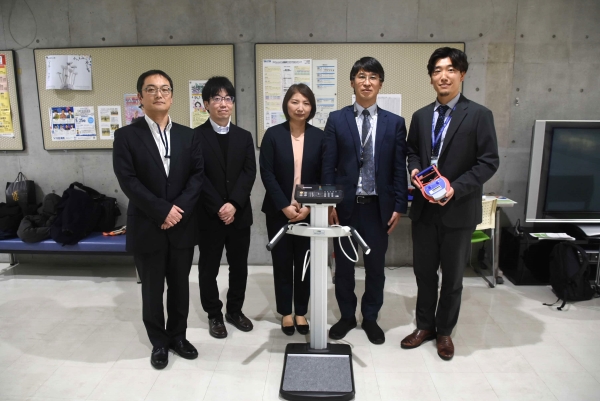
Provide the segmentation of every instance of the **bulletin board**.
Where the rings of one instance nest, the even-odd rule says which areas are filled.
[[[0,50],[0,55],[4,58],[6,73],[6,84],[2,83],[8,87],[8,95],[10,106],[10,121],[12,125],[12,137],[4,135],[0,135],[0,151],[20,151],[24,150],[24,144],[21,127],[19,101],[16,80],[14,57],[14,51],[10,50]]]
[[[375,57],[382,65],[385,73],[385,79],[380,94],[401,94],[401,115],[405,118],[407,129],[410,125],[411,118],[414,112],[435,100],[435,92],[431,86],[426,67],[429,58],[435,49],[446,46],[457,48],[464,51],[465,47],[464,43],[375,43],[282,44],[255,44],[256,99],[257,125],[257,143],[260,144],[265,131],[264,116],[263,69],[263,60],[278,59],[292,59],[337,60],[337,110],[352,104],[352,88],[350,84],[350,72],[352,67],[357,60],[365,56]]]
[[[159,69],[167,73],[173,79],[173,103],[170,110],[172,121],[189,127],[190,115],[189,80],[206,80],[213,76],[224,76],[234,82],[234,48],[232,44],[219,45],[155,46],[50,49],[38,49],[34,50],[44,147],[47,150],[84,149],[112,149],[113,140],[100,139],[97,125],[97,136],[95,140],[81,140],[53,141],[49,113],[50,107],[67,106],[94,106],[97,119],[99,106],[121,105],[121,126],[126,124],[125,114],[124,94],[133,94],[137,92],[136,85],[139,74],[152,69]],[[92,91],[68,90],[46,90],[46,59],[47,55],[90,55],[92,59]],[[232,119],[235,123],[235,110]]]

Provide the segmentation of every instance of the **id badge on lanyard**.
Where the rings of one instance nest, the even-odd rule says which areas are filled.
[[[435,166],[439,165],[438,164],[439,157],[438,159],[438,157],[433,157],[432,156],[430,165]]]

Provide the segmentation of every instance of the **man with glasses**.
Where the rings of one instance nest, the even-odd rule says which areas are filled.
[[[126,250],[133,253],[142,284],[143,320],[152,346],[151,363],[158,370],[167,366],[169,348],[183,358],[193,359],[198,356],[197,349],[186,340],[187,319],[189,308],[189,277],[197,235],[197,226],[194,212],[203,184],[203,158],[199,139],[190,128],[172,122],[169,113],[172,102],[173,82],[164,71],[152,70],[141,74],[137,82],[138,97],[146,113],[145,117],[129,125],[116,130],[113,148],[113,168],[122,190],[129,199],[127,214]],[[166,279],[167,285],[167,310],[168,318],[165,325],[163,302],[164,283]]]
[[[235,90],[230,80],[225,77],[212,77],[206,83],[202,92],[204,105],[209,114],[209,119],[203,124],[195,128],[195,134],[201,140],[205,163],[205,174],[206,178],[198,207],[198,222],[200,230],[199,248],[200,252],[199,265],[199,282],[201,305],[208,315],[210,335],[216,338],[226,338],[227,331],[223,321],[222,304],[219,298],[219,291],[216,280],[224,247],[229,265],[229,288],[227,293],[226,320],[240,330],[246,332],[253,329],[253,324],[242,312],[245,295],[248,271],[248,257],[250,242],[250,227],[253,222],[250,194],[256,177],[255,149],[251,133],[231,123],[231,118],[235,97]]]
[[[331,113],[325,127],[325,147],[323,159],[323,183],[344,185],[344,200],[330,211],[329,223],[354,226],[372,250],[368,255],[364,255],[365,275],[365,291],[361,299],[362,327],[370,341],[375,344],[385,343],[385,334],[376,322],[383,302],[383,292],[385,279],[384,266],[389,236],[397,225],[401,214],[407,212],[406,137],[404,118],[377,107],[377,96],[384,81],[384,70],[380,63],[372,57],[363,57],[354,64],[350,73],[350,82],[356,97],[355,104]],[[334,241],[336,260],[335,291],[342,318],[330,328],[329,337],[336,340],[344,338],[349,331],[357,326],[354,263],[346,257],[340,248],[338,241]],[[343,239],[342,243],[345,254],[354,257],[354,252],[347,239]]]
[[[483,184],[493,176],[500,164],[492,111],[464,97],[460,91],[468,66],[467,55],[459,49],[444,47],[435,50],[428,61],[427,68],[431,83],[437,95],[436,100],[413,114],[408,139],[408,171],[416,187],[415,174],[435,164],[441,175],[448,179],[450,185],[446,197],[436,202],[427,200],[416,190],[411,209],[414,267],[418,288],[416,311],[416,330],[401,341],[401,347],[407,349],[415,348],[430,340],[436,340],[438,354],[442,360],[450,360],[454,355],[454,345],[450,336],[457,322],[461,303],[463,273],[466,265],[473,231],[482,219],[481,195],[483,191]],[[441,268],[442,281],[438,296],[438,272]]]

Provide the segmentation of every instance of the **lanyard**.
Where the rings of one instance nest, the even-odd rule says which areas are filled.
[[[454,106],[447,117],[446,116],[444,122],[436,137],[435,130],[435,126],[437,122],[437,119],[433,119],[432,126],[432,153],[433,155],[433,150],[437,147],[437,145],[442,139],[442,135],[446,126],[447,126],[451,119],[456,106]],[[438,113],[439,115],[439,110]]]
[[[157,124],[156,124],[158,129],[160,138],[165,148],[165,153],[164,158],[170,158],[169,149],[169,143],[167,135],[167,128],[166,126],[164,131],[162,131],[161,133],[160,127],[157,122]],[[163,133],[164,132],[164,140],[163,137]]]

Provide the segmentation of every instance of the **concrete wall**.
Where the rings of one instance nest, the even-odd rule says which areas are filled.
[[[523,218],[531,132],[534,119],[600,119],[600,0],[391,0],[304,0],[223,0],[219,2],[184,0],[27,0],[1,0],[0,5],[0,49],[16,49],[19,84],[26,148],[24,152],[0,153],[0,182],[12,180],[20,170],[40,185],[39,197],[53,190],[60,194],[72,181],[79,181],[118,198],[123,208],[127,203],[112,172],[110,151],[44,151],[33,54],[33,48],[224,43],[235,43],[238,124],[254,133],[256,128],[254,66],[254,43],[261,42],[395,42],[464,41],[471,65],[463,87],[465,96],[489,107],[494,113],[501,155],[501,168],[484,189],[503,194],[519,202],[518,206],[506,212],[505,225]],[[259,207],[265,190],[258,178],[252,196],[255,220],[250,258],[251,264],[270,264],[270,257],[264,248],[267,230]],[[391,238],[386,263],[391,266],[410,265],[412,260],[409,219],[405,217]]]

